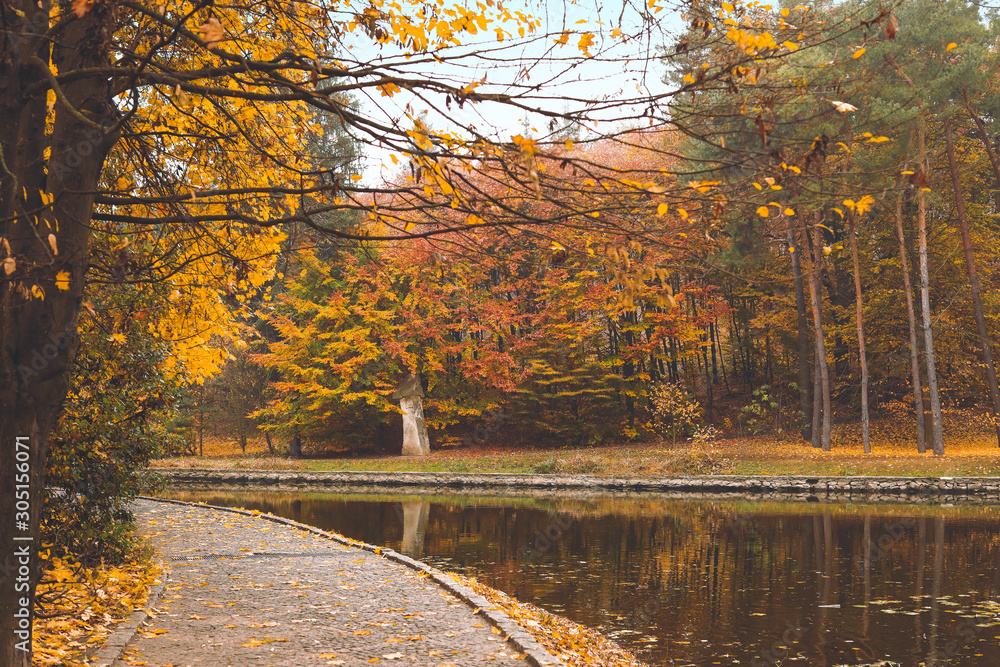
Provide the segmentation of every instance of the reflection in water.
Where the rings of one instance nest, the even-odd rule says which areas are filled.
[[[829,667],[893,660],[907,667],[932,664],[992,667],[1000,664],[1000,605],[996,603],[1000,578],[999,508],[829,505],[739,501],[603,499],[545,501],[489,498],[352,497],[325,495],[172,492],[171,497],[268,511],[371,543],[388,546],[444,569],[467,573],[518,598],[600,629],[653,665],[795,665]]]
[[[415,559],[422,559],[424,542],[430,507],[430,503],[426,501],[409,501],[401,503],[403,530],[400,552]]]

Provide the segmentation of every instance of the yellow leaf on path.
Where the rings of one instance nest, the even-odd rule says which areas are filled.
[[[799,49],[799,48],[798,44],[790,41],[784,41],[782,44],[791,51],[795,51]]]
[[[762,217],[769,217],[770,213],[768,206],[760,206],[756,211],[757,214]]]
[[[946,52],[950,51],[958,46],[957,43],[951,42],[946,47]]]
[[[859,58],[865,54],[866,48],[862,47],[860,48],[854,52],[852,57],[855,59]]]
[[[565,144],[566,150],[572,150],[574,143],[571,139],[566,139]]]
[[[65,291],[69,289],[71,276],[70,272],[66,271],[61,271],[57,273],[55,282],[56,286],[59,290]]]
[[[45,296],[44,291],[41,287],[37,285],[32,285],[31,292],[34,297],[43,300]]]
[[[668,203],[660,203],[657,208],[657,216],[663,216],[668,211],[669,207]]]
[[[118,333],[114,333],[108,337],[108,341],[116,342],[122,344],[126,343],[126,338],[124,334]]]

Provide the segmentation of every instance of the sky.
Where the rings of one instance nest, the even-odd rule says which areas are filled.
[[[462,34],[463,45],[438,52],[445,64],[423,57],[407,59],[401,50],[375,47],[360,34],[344,42],[347,59],[378,64],[415,77],[433,77],[463,84],[483,80],[477,91],[524,95],[528,105],[559,112],[582,107],[589,101],[617,101],[668,93],[668,86],[661,81],[666,68],[654,57],[682,27],[680,10],[664,2],[662,11],[654,13],[642,2],[616,2],[607,7],[597,0],[564,1],[520,0],[504,4],[509,12],[519,11],[541,20],[541,27],[519,39],[516,23],[496,23],[474,36]],[[529,133],[538,138],[548,133],[549,121],[539,114],[526,113],[497,103],[465,104],[461,110],[453,103],[449,112],[441,98],[420,99],[405,90],[391,97],[368,94],[357,99],[365,115],[409,129],[413,122],[407,118],[407,106],[414,116],[426,112],[426,121],[435,131],[460,131],[459,126],[471,127],[497,141],[509,141],[513,135]],[[375,187],[391,179],[399,168],[391,160],[389,148],[375,146],[366,149],[362,182]],[[600,110],[599,104],[591,115],[599,124],[584,129],[584,135],[607,130],[619,117],[621,109]],[[578,46],[582,34],[594,33],[594,43],[587,48],[592,57],[586,58]],[[497,41],[495,26],[511,33],[513,38]],[[570,32],[564,45],[555,41]]]

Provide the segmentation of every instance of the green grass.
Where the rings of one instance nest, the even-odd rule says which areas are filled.
[[[206,437],[204,457],[178,457],[156,461],[153,467],[265,470],[468,473],[562,473],[649,477],[667,475],[716,474],[758,475],[866,475],[920,477],[1000,476],[1000,454],[992,427],[983,414],[965,410],[952,410],[944,412],[945,457],[916,453],[909,419],[887,418],[871,422],[872,455],[862,453],[859,424],[835,426],[832,452],[824,453],[789,435],[769,435],[742,438],[729,436],[701,446],[685,443],[630,444],[599,448],[530,450],[453,448],[433,451],[428,457],[371,456],[294,459],[269,455],[262,440],[250,440],[246,456],[233,441]]]
[[[857,447],[843,447],[827,454],[792,439],[761,437],[757,438],[722,440],[707,446],[685,444],[633,445],[593,449],[573,449],[477,453],[466,451],[433,452],[427,458],[378,457],[293,460],[279,457],[186,457],[157,461],[156,467],[273,470],[466,473],[561,473],[648,477],[668,475],[715,474],[757,475],[873,475],[927,477],[954,476],[1000,476],[1000,451],[994,446],[954,446],[944,458],[888,449],[864,456]]]

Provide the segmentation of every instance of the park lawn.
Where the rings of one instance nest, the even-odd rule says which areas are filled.
[[[292,459],[268,454],[262,440],[250,442],[246,456],[233,441],[206,437],[204,457],[178,457],[154,461],[154,468],[207,468],[245,470],[275,470],[491,473],[585,473],[603,476],[644,476],[710,474],[761,475],[878,475],[923,477],[962,476],[1000,476],[1000,450],[988,421],[980,413],[953,409],[945,414],[945,457],[916,453],[911,424],[895,419],[883,419],[872,422],[872,455],[863,454],[859,424],[838,425],[834,430],[833,452],[821,452],[791,434],[771,434],[749,437],[725,435],[709,443],[671,442],[615,445],[599,448],[515,449],[486,444],[476,449],[457,447],[433,451],[428,457],[369,456]]]

